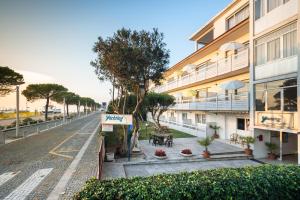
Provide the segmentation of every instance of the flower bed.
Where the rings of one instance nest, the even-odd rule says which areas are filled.
[[[99,181],[94,178],[88,181],[82,191],[76,194],[74,199],[100,199],[105,200],[120,199],[133,199],[137,200],[148,199],[158,200],[163,199],[170,199],[174,200],[187,199],[286,199],[299,199],[300,189],[300,167],[291,165],[283,166],[262,165],[257,167],[235,168],[227,168],[204,171],[187,172],[178,174],[165,174],[147,177],[136,177],[127,179],[123,178],[119,179]]]
[[[158,149],[154,151],[156,152],[155,153],[154,156],[159,159],[166,159],[167,156],[166,155],[165,151],[162,149]]]

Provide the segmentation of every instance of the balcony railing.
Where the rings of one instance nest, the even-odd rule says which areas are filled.
[[[191,100],[185,100],[177,102],[174,106],[169,109],[182,110],[204,110],[211,111],[209,110],[215,111],[213,110],[220,111],[248,111],[249,109],[249,102],[248,93],[245,93],[237,95],[232,94],[228,95],[220,95],[213,97],[203,98]]]
[[[195,70],[188,74],[176,80],[172,81],[160,86],[154,87],[154,91],[159,93],[163,92],[187,85],[201,81],[221,75],[234,71],[244,68],[248,66],[248,49],[246,49],[236,54],[226,58],[221,59],[204,67],[200,68],[199,70]]]
[[[287,129],[296,130],[298,129],[297,118],[297,112],[291,112],[273,111],[256,111],[255,114],[255,126],[263,127],[267,128],[282,129]]]

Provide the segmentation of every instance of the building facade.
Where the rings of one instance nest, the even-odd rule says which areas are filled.
[[[300,124],[299,117],[299,56],[299,10],[300,5],[299,0],[250,0],[250,78],[250,99],[251,119],[254,137],[258,138],[254,146],[254,154],[256,158],[266,157],[268,152],[264,142],[269,142],[276,143],[279,147],[277,151],[280,160],[284,160],[289,155],[299,155],[298,162],[300,165],[300,141],[299,128]]]
[[[254,157],[261,158],[268,156],[265,142],[272,142],[279,145],[278,152],[281,160],[286,155],[300,153],[300,139],[299,130],[300,122],[299,109],[300,89],[298,85],[299,79],[299,43],[300,39],[299,28],[299,0],[233,0],[228,6],[215,16],[189,38],[195,43],[195,51],[191,54],[167,70],[164,75],[164,80],[160,86],[150,85],[150,89],[156,92],[172,94],[176,99],[176,104],[160,117],[163,124],[175,129],[180,130],[201,137],[210,135],[214,132],[209,126],[214,125],[220,126],[219,133],[221,139],[229,140],[234,133],[243,136],[252,136],[256,138],[254,146]]]

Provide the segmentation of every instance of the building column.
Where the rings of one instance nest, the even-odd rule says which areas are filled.
[[[280,151],[279,160],[282,161],[282,130],[280,130]]]
[[[297,146],[298,160],[298,165],[300,165],[300,134],[297,134]]]

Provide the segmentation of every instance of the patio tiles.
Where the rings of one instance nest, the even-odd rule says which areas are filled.
[[[143,152],[144,152],[146,161],[147,160],[156,160],[155,156],[154,158],[154,153],[156,149],[164,149],[168,157],[168,160],[171,160],[184,159],[180,154],[181,150],[187,148],[191,149],[193,153],[193,157],[185,159],[196,159],[202,158],[202,153],[204,149],[205,148],[200,145],[199,145],[197,141],[202,138],[175,138],[172,147],[161,146],[159,145],[155,146],[150,143],[150,145],[148,140],[144,140],[140,141],[140,147]],[[220,142],[216,140],[208,147],[209,150],[212,154],[217,153],[224,153],[239,152],[243,151],[243,149],[238,147],[221,142]]]

